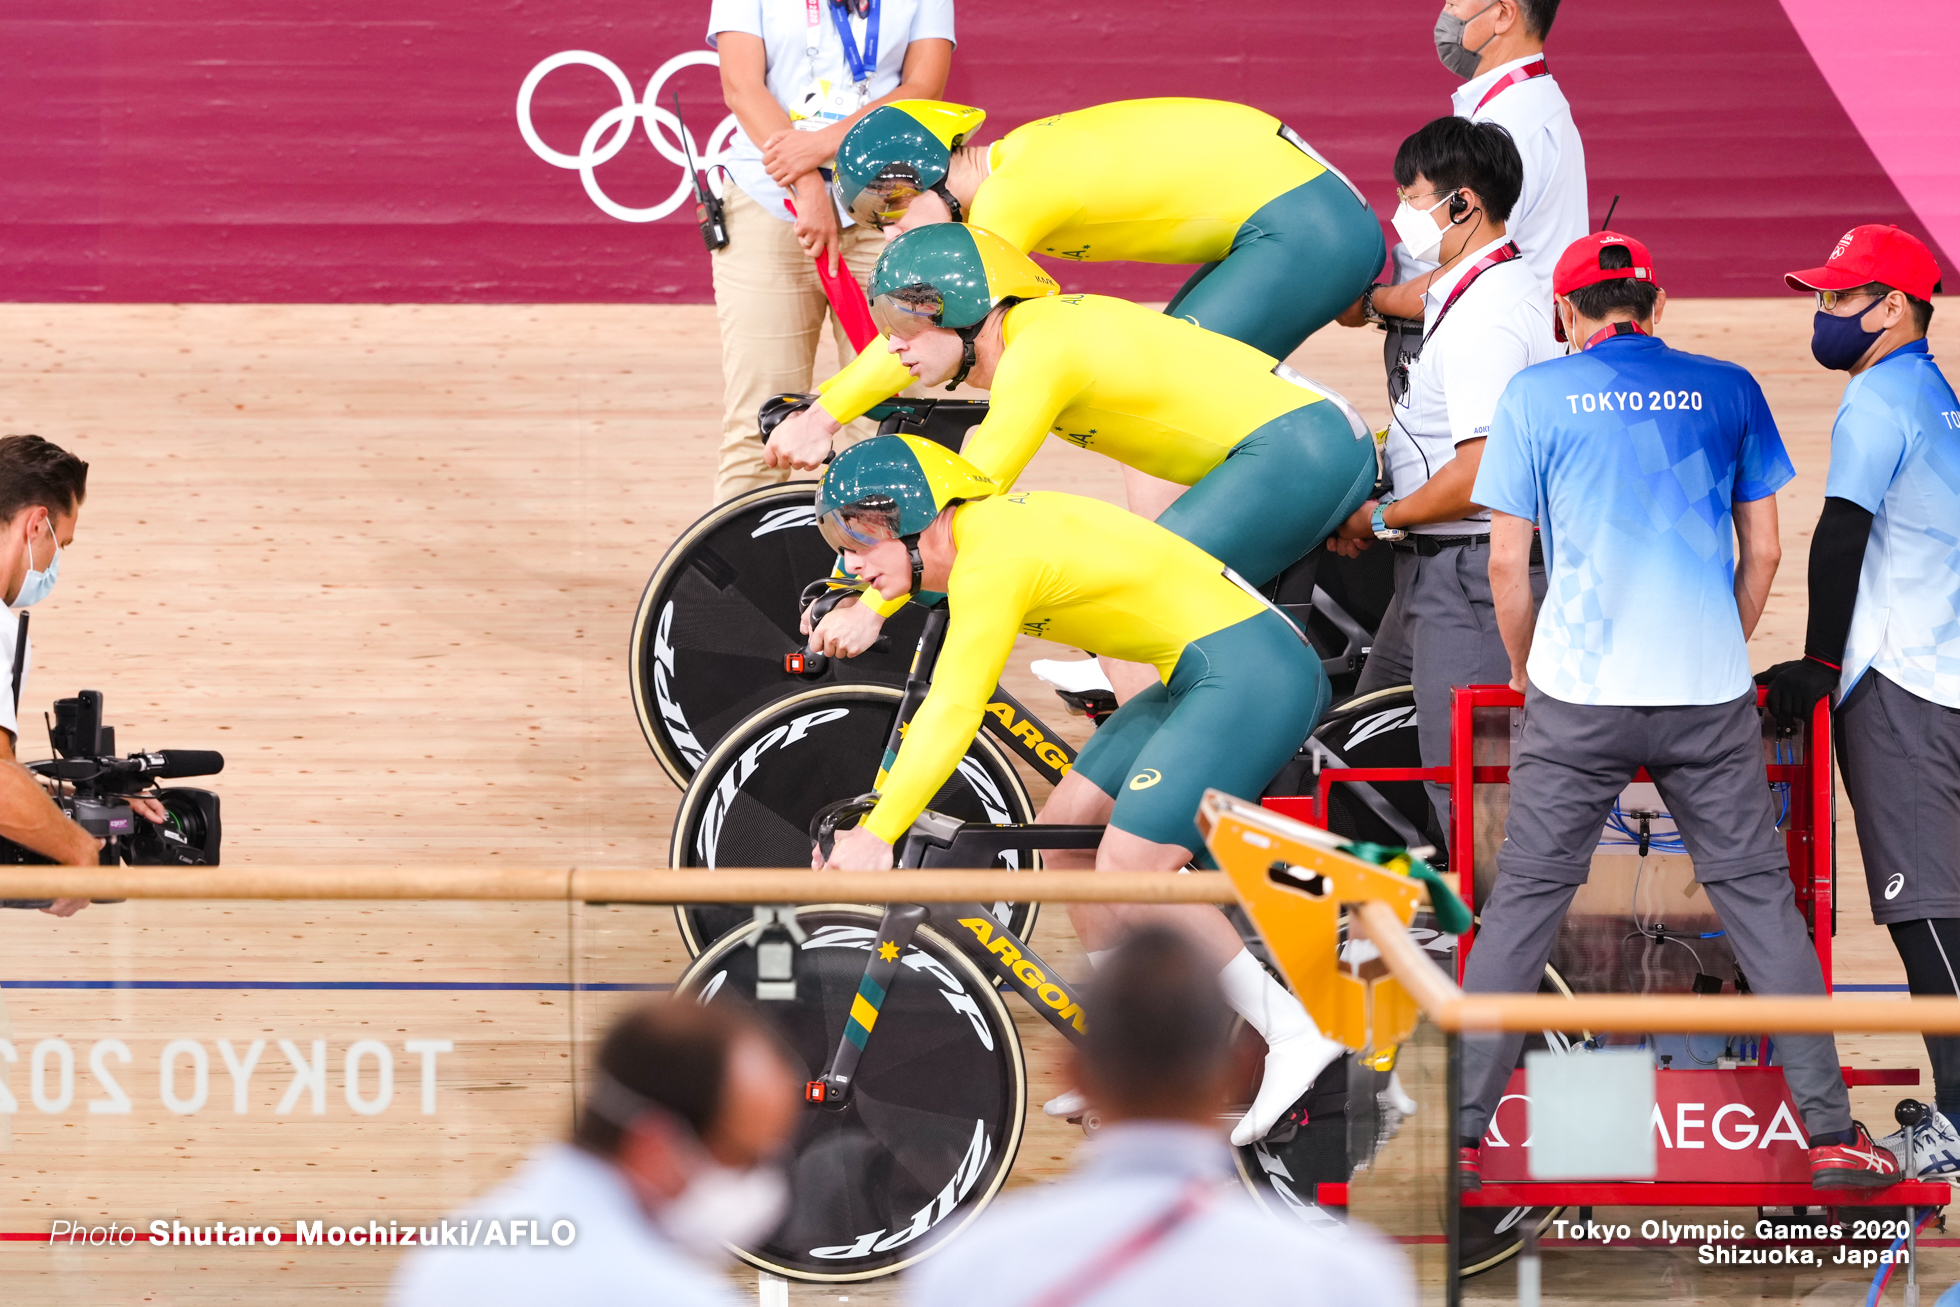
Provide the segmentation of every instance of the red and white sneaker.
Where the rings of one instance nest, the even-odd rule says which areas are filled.
[[[1882,1187],[1897,1183],[1902,1177],[1897,1157],[1888,1148],[1876,1143],[1862,1122],[1854,1122],[1855,1138],[1852,1143],[1813,1147],[1808,1150],[1812,1185],[1816,1188]]]
[[[1480,1148],[1460,1147],[1458,1167],[1459,1191],[1480,1190],[1482,1185]]]

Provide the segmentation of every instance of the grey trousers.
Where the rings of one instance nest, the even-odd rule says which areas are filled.
[[[1883,925],[1934,918],[1960,918],[1960,711],[1917,696],[1874,671],[1868,671],[1837,711],[1834,726],[1843,782],[1852,804],[1874,922]]]
[[[1649,708],[1570,704],[1545,695],[1534,686],[1528,688],[1524,729],[1512,756],[1511,803],[1497,877],[1468,957],[1463,986],[1467,992],[1536,992],[1567,908],[1588,874],[1593,850],[1612,804],[1641,765],[1647,767],[1691,854],[1697,877],[1728,932],[1730,943],[1754,993],[1783,995],[1824,995],[1820,966],[1795,903],[1783,842],[1775,830],[1754,690],[1726,704]],[[1776,1037],[1777,1057],[1810,1134],[1848,1129],[1851,1111],[1831,1035],[1789,1035]],[[1460,1137],[1481,1139],[1517,1060],[1524,1035],[1515,1033],[1463,1037]]]
[[[1449,548],[1429,558],[1401,550],[1395,554],[1395,593],[1376,635],[1355,691],[1357,695],[1407,683],[1414,685],[1421,764],[1429,768],[1449,763],[1451,687],[1459,685],[1507,683],[1511,665],[1496,622],[1488,570],[1490,554],[1487,544]],[[1442,829],[1448,831],[1449,787],[1431,783],[1427,788]],[[1546,583],[1542,565],[1533,565],[1530,575],[1534,602],[1542,600]]]

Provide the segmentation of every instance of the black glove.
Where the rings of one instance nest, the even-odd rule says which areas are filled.
[[[1775,665],[1755,677],[1756,684],[1768,686],[1767,707],[1773,719],[1785,730],[1795,731],[1807,720],[1817,701],[1834,690],[1840,678],[1840,671],[1816,659],[1806,658]]]

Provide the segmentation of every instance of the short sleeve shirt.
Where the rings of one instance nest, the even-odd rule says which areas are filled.
[[[1526,674],[1541,691],[1565,702],[1629,706],[1684,706],[1729,702],[1750,689],[1751,674],[1736,601],[1732,503],[1766,498],[1792,478],[1793,469],[1759,384],[1738,365],[1672,349],[1653,337],[1627,334],[1526,370],[1513,378],[1499,403],[1473,492],[1475,502],[1540,525],[1549,580],[1536,625]]]
[[[1510,132],[1523,164],[1522,189],[1506,226],[1538,276],[1549,283],[1563,249],[1589,231],[1586,163],[1583,146],[1567,101],[1555,77],[1549,74],[1513,83],[1486,100],[1497,83],[1517,69],[1544,56],[1534,55],[1504,64],[1462,85],[1452,96],[1453,113],[1474,122],[1494,122]],[[1435,264],[1410,260],[1404,247],[1396,246],[1396,281],[1405,281],[1433,268]]]
[[[1493,412],[1508,381],[1522,369],[1558,354],[1549,317],[1550,291],[1521,258],[1486,269],[1453,304],[1425,340],[1419,357],[1410,364],[1408,390],[1394,407],[1384,453],[1396,498],[1406,498],[1454,458],[1459,443],[1488,437]],[[1426,296],[1426,323],[1436,324],[1452,292],[1481,259],[1506,243],[1503,238],[1473,252],[1432,286]],[[1414,533],[1450,536],[1488,532],[1488,513],[1478,509],[1467,518],[1412,527]]]
[[[708,45],[715,48],[719,33],[732,30],[761,38],[766,50],[766,84],[773,98],[793,115],[804,113],[809,92],[821,82],[826,90],[851,90],[854,86],[830,0],[815,0],[814,8],[803,0],[712,0],[707,36]],[[866,85],[866,104],[897,88],[910,42],[923,39],[954,40],[953,0],[879,0],[879,35],[876,66]],[[763,169],[760,148],[738,127],[728,145],[727,167],[734,180],[762,209],[785,222],[791,218],[783,202],[790,197]],[[855,49],[865,50],[868,20],[851,13],[847,20]],[[808,105],[809,116],[823,116],[814,103]],[[850,95],[850,109],[858,107],[855,92]]]
[[[1852,501],[1874,514],[1843,664],[1841,692],[1848,693],[1868,669],[1876,671],[1909,692],[1949,708],[1960,709],[1960,403],[1922,340],[1896,350],[1848,384],[1836,418],[1825,495]]]

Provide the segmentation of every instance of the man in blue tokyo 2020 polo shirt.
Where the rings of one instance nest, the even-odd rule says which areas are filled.
[[[1823,266],[1787,275],[1788,285],[1817,295],[1812,351],[1819,364],[1851,373],[1833,429],[1825,505],[1811,545],[1805,658],[1766,671],[1771,712],[1792,724],[1834,690],[1840,769],[1853,807],[1874,921],[1887,926],[1904,964],[1912,994],[1954,995],[1960,962],[1960,403],[1929,352],[1925,338],[1941,271],[1926,245],[1895,226],[1865,225],[1846,233]],[[1960,1036],[1926,1036],[1938,1108],[1914,1141],[1921,1172],[1960,1173]],[[1902,1131],[1881,1141],[1903,1155]]]
[[[1495,882],[1467,963],[1463,988],[1476,992],[1534,992],[1613,803],[1640,767],[1649,769],[1754,992],[1822,996],[1822,972],[1797,907],[1764,773],[1763,732],[1746,653],[1779,559],[1775,493],[1794,473],[1759,385],[1740,366],[1671,349],[1650,334],[1665,303],[1644,245],[1608,231],[1574,242],[1559,261],[1553,284],[1559,331],[1578,351],[1519,372],[1500,398],[1472,498],[1493,510],[1490,582],[1515,686],[1526,694],[1524,726],[1511,754],[1511,804]],[[1883,1185],[1898,1178],[1897,1161],[1852,1119],[1832,1037],[1785,1035],[1776,1040],[1788,1084],[1807,1126],[1812,1184],[1833,1187]],[[1517,1056],[1521,1036],[1464,1038],[1460,1164],[1466,1182],[1478,1182],[1478,1148]],[[1534,621],[1526,572],[1534,523],[1542,535],[1548,590]]]

